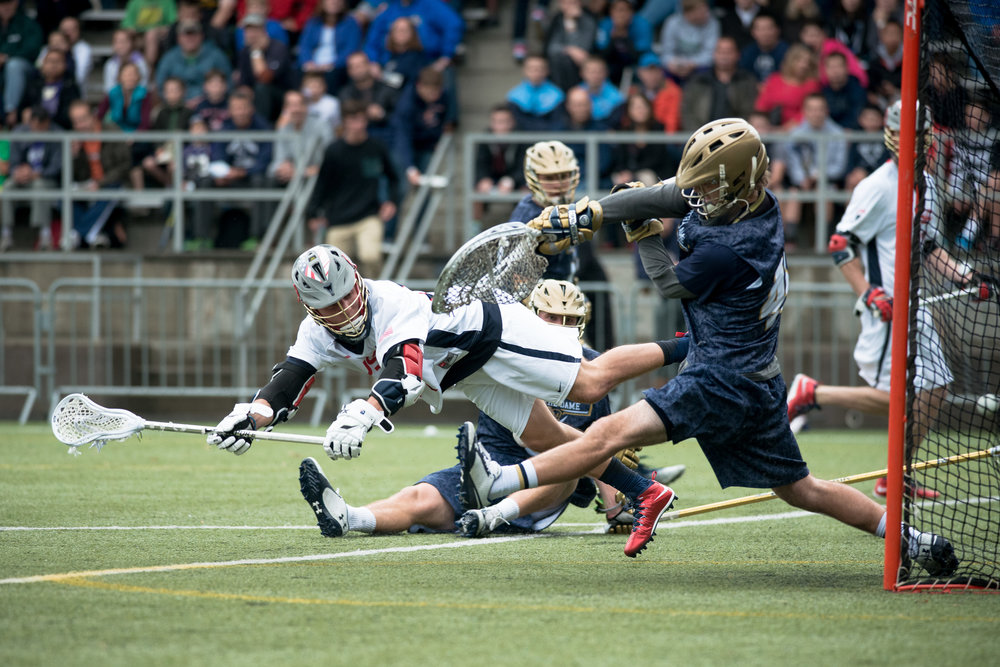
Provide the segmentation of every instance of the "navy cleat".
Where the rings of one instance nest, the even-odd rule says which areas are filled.
[[[324,536],[330,538],[343,536],[349,529],[347,506],[346,502],[330,484],[315,459],[310,457],[302,461],[299,470],[300,489],[303,496],[313,511],[321,532]]]

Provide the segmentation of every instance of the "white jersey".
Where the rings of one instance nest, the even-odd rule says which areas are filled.
[[[837,234],[854,236],[863,244],[858,254],[869,284],[882,287],[889,296],[893,296],[896,240],[898,165],[890,159],[858,184],[836,229]],[[890,326],[867,308],[860,313],[862,329],[855,350],[855,358],[860,374],[871,386],[888,391],[890,370]],[[918,347],[916,381],[918,388],[941,386],[952,380],[947,368],[934,370],[944,364],[929,364],[928,351],[939,348],[929,314],[918,311],[917,323]],[[924,209],[921,215],[919,238],[914,238],[913,243],[921,243],[925,240],[941,241],[939,204],[934,181],[925,173]]]
[[[295,343],[288,350],[288,356],[307,362],[318,371],[342,363],[376,379],[381,373],[387,352],[400,343],[416,340],[423,348],[423,380],[426,385],[421,397],[437,413],[442,406],[442,391],[457,383],[478,407],[516,434],[522,431],[535,398],[560,403],[566,399],[581,365],[582,349],[573,330],[549,326],[520,304],[489,306],[476,302],[445,314],[432,313],[430,294],[411,290],[392,282],[364,280],[368,289],[371,330],[360,352],[352,351],[308,315],[302,320]],[[552,330],[562,329],[566,335]]]

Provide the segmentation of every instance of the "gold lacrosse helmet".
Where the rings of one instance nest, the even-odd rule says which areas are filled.
[[[578,161],[572,149],[559,141],[541,141],[528,148],[525,155],[524,172],[527,183],[536,201],[542,205],[572,204],[575,199],[575,192],[580,180],[580,170]]]
[[[675,183],[692,208],[708,220],[734,221],[744,214],[757,199],[765,181],[769,162],[765,148],[756,130],[745,120],[738,118],[724,118],[707,123],[693,133],[684,148]]]
[[[898,161],[899,151],[899,136],[901,124],[902,100],[896,100],[886,111],[884,122],[884,145]],[[924,114],[924,128],[923,149],[929,148],[933,138],[932,133],[932,121],[930,111],[928,108]],[[921,106],[918,100],[916,109],[918,120],[921,112]]]
[[[551,279],[544,279],[537,284],[530,296],[529,307],[537,314],[542,312],[562,318],[560,323],[555,323],[565,327],[575,327],[580,331],[578,336],[582,338],[588,317],[588,306],[582,291],[575,285],[567,281]],[[568,318],[575,318],[575,321],[568,321]]]

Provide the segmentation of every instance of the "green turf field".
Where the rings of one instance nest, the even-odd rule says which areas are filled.
[[[621,553],[625,537],[589,534],[602,519],[592,511],[573,508],[544,537],[467,540],[452,535],[321,538],[298,491],[297,466],[302,457],[323,455],[317,446],[259,442],[242,458],[220,453],[196,436],[154,432],[72,458],[43,424],[20,427],[6,422],[0,442],[0,665],[367,665],[386,664],[481,665],[775,665],[997,665],[1000,596],[977,594],[891,594],[881,590],[882,542],[821,517],[804,516],[775,501],[662,525],[654,543],[634,562]],[[419,428],[402,428],[391,436],[373,433],[359,461],[321,462],[350,504],[359,505],[383,497],[432,470],[453,464],[453,434],[425,436]],[[812,431],[800,437],[805,458],[818,476],[835,477],[884,468],[884,433]],[[648,449],[650,465],[687,464],[687,474],[674,485],[682,508],[746,494],[745,490],[721,492],[695,443]]]

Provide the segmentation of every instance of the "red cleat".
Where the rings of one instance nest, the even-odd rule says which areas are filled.
[[[651,542],[657,525],[663,513],[672,506],[677,497],[675,493],[668,487],[654,481],[648,489],[638,496],[635,509],[633,513],[635,518],[632,529],[624,550],[626,556],[634,558]]]
[[[923,499],[933,500],[939,498],[941,494],[935,490],[913,483],[907,482],[904,488],[911,498],[915,497]],[[880,477],[876,482],[873,492],[874,497],[885,498],[887,494],[887,477]]]
[[[816,402],[815,393],[818,382],[812,378],[803,374],[798,374],[794,377],[788,392],[787,406],[788,412],[788,417],[790,422],[797,417],[820,407]]]

